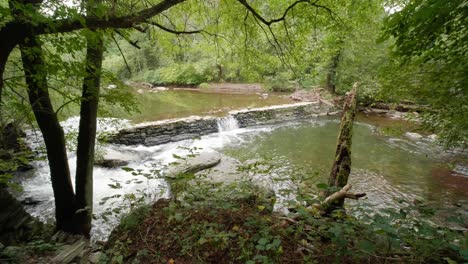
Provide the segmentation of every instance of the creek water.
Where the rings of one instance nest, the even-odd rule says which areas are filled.
[[[239,129],[234,118],[228,117],[219,121],[219,133],[208,135],[196,140],[187,140],[153,147],[109,145],[103,148],[108,152],[125,156],[131,161],[127,166],[143,173],[126,172],[120,168],[113,169],[94,167],[94,205],[93,240],[105,240],[111,230],[136,199],[140,198],[148,202],[170,195],[168,186],[162,178],[154,177],[164,173],[165,165],[176,160],[174,154],[181,156],[186,155],[190,149],[197,148],[203,152],[217,151],[245,162],[252,160],[266,160],[280,168],[272,175],[288,177],[291,171],[312,177],[312,190],[316,183],[325,182],[332,164],[339,125],[338,118],[323,118],[265,126]],[[353,163],[350,179],[354,191],[367,193],[365,200],[350,204],[350,206],[363,205],[373,209],[398,206],[399,199],[411,202],[416,199],[422,199],[434,206],[443,209],[447,215],[456,212],[462,215],[465,220],[468,216],[468,176],[451,169],[456,168],[462,172],[468,168],[466,155],[446,153],[425,137],[414,141],[404,136],[387,136],[378,121],[365,120],[356,123],[354,130],[352,159]],[[31,213],[44,221],[52,221],[54,214],[53,196],[47,163],[38,160],[35,164],[36,170],[30,175],[23,175],[21,183],[24,190],[19,196],[20,200],[31,197],[40,203],[25,207]],[[101,130],[108,131],[127,124],[114,120],[102,120]],[[71,171],[75,170],[76,156],[70,151],[69,156]],[[78,126],[78,120],[74,118],[66,121],[70,128]],[[271,179],[265,179],[276,185],[275,191],[288,185],[277,183]],[[293,178],[288,178],[290,184],[295,184]],[[32,142],[35,135],[30,134],[29,137]]]
[[[251,93],[228,94],[226,93],[211,93],[199,91],[183,90],[171,90],[163,92],[139,94],[135,96],[140,106],[140,113],[115,113],[115,117],[121,117],[130,119],[136,123],[161,120],[166,119],[186,117],[193,115],[207,115],[222,116],[226,115],[229,111],[247,108],[254,108],[289,103],[288,94],[282,93],[268,93],[267,97],[261,94]]]

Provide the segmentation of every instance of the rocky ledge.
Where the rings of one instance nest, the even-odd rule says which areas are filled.
[[[221,118],[213,117],[203,117],[193,116],[188,118],[167,120],[140,124],[130,128],[122,129],[108,138],[108,142],[117,144],[130,145],[136,145],[140,144],[148,146],[152,146],[194,138],[205,135],[218,132],[219,128],[218,124]],[[240,127],[247,127],[261,125],[271,124],[279,122],[290,121],[332,114],[333,107],[331,105],[319,102],[308,102],[282,105],[236,111],[230,112],[230,117],[234,118]]]

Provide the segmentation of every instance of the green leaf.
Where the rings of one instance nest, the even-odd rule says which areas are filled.
[[[366,252],[367,252],[371,253],[375,251],[375,244],[371,242],[366,240],[363,240],[359,242],[358,247],[362,250]]]
[[[127,172],[135,171],[134,170],[134,169],[129,167],[122,167],[121,169]]]
[[[319,189],[327,189],[328,187],[328,185],[324,183],[319,183],[315,186]]]

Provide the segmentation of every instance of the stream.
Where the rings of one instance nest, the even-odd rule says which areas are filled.
[[[326,182],[332,164],[339,125],[338,117],[325,117],[308,120],[247,128],[238,128],[235,120],[221,119],[218,125],[220,132],[208,135],[195,140],[186,140],[152,147],[112,145],[100,146],[97,151],[99,156],[104,151],[123,156],[131,162],[126,166],[144,172],[153,171],[153,173],[135,175],[120,168],[110,168],[94,167],[94,217],[92,235],[93,240],[105,240],[112,229],[136,199],[141,198],[147,203],[170,195],[167,183],[155,174],[164,173],[165,164],[175,161],[174,154],[181,156],[188,154],[188,150],[196,148],[203,152],[216,151],[244,162],[251,160],[266,160],[280,168],[271,175],[287,177],[289,172],[294,171],[304,175],[311,175],[314,183]],[[455,212],[461,215],[464,220],[468,219],[468,160],[466,154],[447,153],[433,144],[428,137],[413,139],[404,135],[396,136],[386,136],[379,124],[362,118],[355,124],[352,155],[353,165],[350,179],[354,192],[366,192],[367,196],[363,201],[349,203],[350,208],[358,205],[375,209],[398,206],[398,202],[402,200],[411,203],[415,200],[422,200],[443,211],[442,216],[446,216]],[[25,206],[28,212],[46,222],[53,221],[54,213],[53,195],[46,161],[34,161],[35,170],[20,176],[24,191],[18,196],[19,200],[32,199],[38,203]],[[100,119],[98,131],[110,131],[130,125],[128,121],[113,119]],[[71,118],[62,123],[66,132],[72,133],[79,123],[77,118]],[[284,182],[276,182],[267,175],[263,175],[276,191],[285,187]],[[29,131],[28,138],[30,144],[37,147],[41,141],[39,136]],[[76,165],[76,155],[70,150],[69,157],[70,170],[74,172]],[[290,184],[295,184],[293,179],[289,178]]]

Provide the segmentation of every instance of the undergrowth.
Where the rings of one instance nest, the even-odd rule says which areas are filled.
[[[273,211],[274,199],[269,192],[248,182],[242,182],[228,185],[207,183],[188,186],[182,201],[170,200],[159,200],[152,207],[134,211],[133,216],[127,217],[113,233],[108,241],[105,261],[117,263],[309,263],[463,263],[468,261],[468,241],[465,234],[437,226],[416,216],[431,211],[424,208],[409,206],[398,209],[375,211],[357,208],[352,216],[338,210],[331,217],[320,217],[299,203],[289,209],[290,213],[286,215]]]

